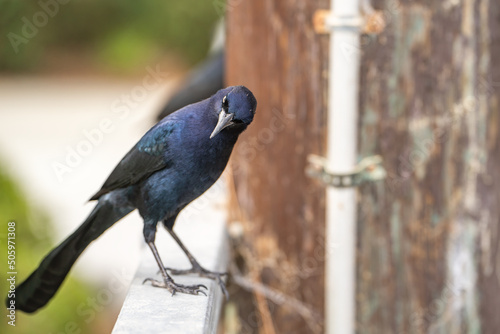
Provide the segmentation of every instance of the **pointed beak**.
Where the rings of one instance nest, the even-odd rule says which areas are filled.
[[[234,116],[234,114],[229,114],[227,113],[222,109],[219,115],[218,123],[210,136],[210,139],[217,135],[219,132],[229,125]]]

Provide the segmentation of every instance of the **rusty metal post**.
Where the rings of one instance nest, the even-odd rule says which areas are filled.
[[[363,186],[358,223],[357,306],[357,333],[496,333],[500,327],[498,312],[500,305],[500,254],[499,249],[500,227],[500,168],[500,119],[499,115],[500,67],[500,4],[494,1],[465,0],[460,2],[388,1],[374,1],[375,8],[382,11],[388,27],[377,37],[363,37],[359,52],[362,56],[360,100],[360,155],[364,155],[382,154],[388,175],[384,186]]]
[[[257,113],[253,124],[242,137],[232,160],[236,191],[233,200],[242,209],[238,219],[243,220],[248,246],[246,250],[249,275],[257,281],[277,289],[298,301],[303,306],[322,317],[324,308],[324,284],[325,244],[324,240],[325,200],[325,189],[320,183],[306,176],[304,172],[307,162],[307,155],[311,153],[325,155],[325,138],[328,37],[316,33],[313,28],[313,13],[319,8],[328,8],[328,0],[301,1],[297,2],[256,0],[227,2],[227,81],[228,85],[243,84],[253,91],[258,101]],[[265,298],[255,297],[258,313],[263,322],[249,327],[262,332],[293,333],[321,332],[322,320],[303,318],[294,308],[283,304],[267,303]],[[249,323],[247,314],[241,321]]]

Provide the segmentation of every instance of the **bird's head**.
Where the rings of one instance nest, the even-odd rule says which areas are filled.
[[[252,92],[247,88],[243,86],[236,86],[223,89],[214,96],[219,99],[215,102],[218,106],[218,122],[209,138],[213,138],[225,128],[239,128],[242,132],[252,121],[256,110],[257,102]]]

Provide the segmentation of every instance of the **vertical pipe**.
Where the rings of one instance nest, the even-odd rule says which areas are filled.
[[[351,172],[356,165],[357,155],[357,127],[359,76],[359,28],[343,26],[336,26],[333,30],[330,37],[328,125],[327,146],[327,158],[329,162],[329,170],[334,173],[342,173]],[[326,332],[338,334],[355,332],[355,246],[356,224],[356,188],[337,188],[329,187],[327,191],[326,236],[328,245],[337,247],[328,247],[326,270]],[[331,0],[331,9],[336,18],[359,18],[359,4],[357,0]]]

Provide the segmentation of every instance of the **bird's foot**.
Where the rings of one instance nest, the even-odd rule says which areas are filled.
[[[202,294],[206,296],[208,295],[201,289],[207,289],[206,285],[184,285],[176,283],[172,280],[164,279],[163,281],[155,280],[150,278],[146,278],[143,282],[143,284],[149,281],[155,287],[165,288],[172,293],[172,297],[177,292],[188,294],[197,295]]]
[[[208,278],[216,281],[219,285],[226,298],[226,300],[230,298],[226,288],[225,284],[222,278],[224,276],[228,276],[228,273],[224,272],[216,272],[210,271],[202,267],[198,264],[194,264],[191,269],[183,270],[169,268],[165,268],[165,270],[169,270],[172,275],[177,275],[196,274],[202,277]]]

